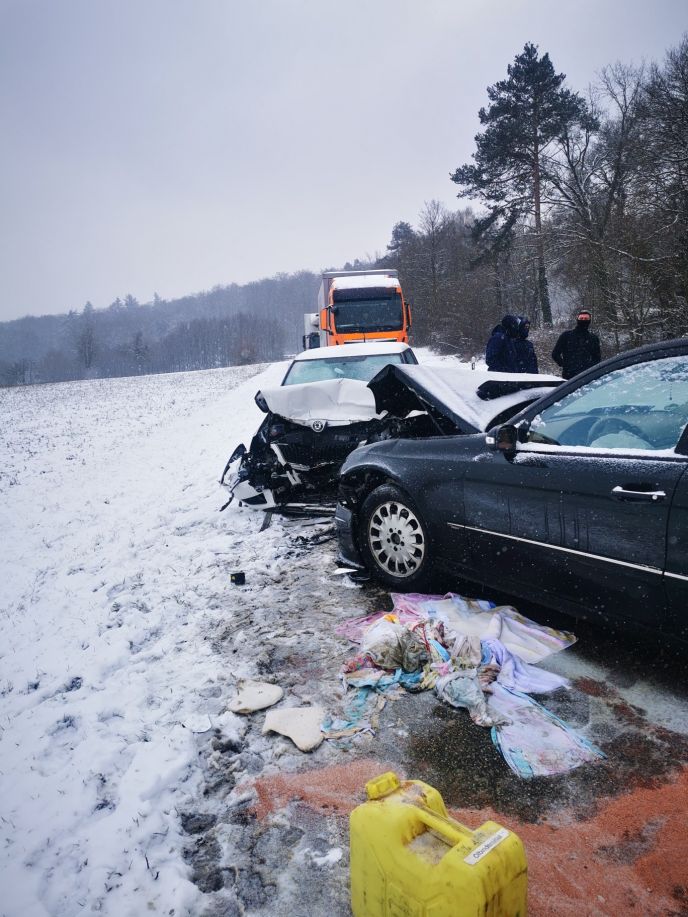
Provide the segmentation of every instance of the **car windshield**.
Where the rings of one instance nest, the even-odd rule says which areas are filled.
[[[287,385],[316,382],[341,378],[345,378],[368,382],[385,366],[391,363],[404,363],[403,353],[395,354],[358,355],[296,361],[291,366],[282,384]]]
[[[583,385],[550,406],[533,419],[529,433],[529,441],[538,443],[618,449],[629,448],[657,450],[673,449],[688,421],[688,357],[682,355],[620,368]]]
[[[393,298],[387,298],[351,301],[338,301],[333,307],[334,319],[337,333],[372,332],[380,332],[396,330],[402,327],[402,302],[400,294],[396,294]]]

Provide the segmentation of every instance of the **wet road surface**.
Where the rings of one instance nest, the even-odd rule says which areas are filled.
[[[208,902],[203,917],[239,914],[293,917],[336,917],[348,914],[348,813],[363,800],[365,781],[389,769],[436,786],[454,815],[473,829],[489,818],[517,832],[525,843],[529,866],[529,914],[534,917],[688,914],[688,683],[685,651],[648,634],[638,634],[560,616],[523,601],[515,603],[522,613],[542,623],[575,631],[579,642],[546,661],[544,666],[567,676],[573,686],[538,699],[603,749],[607,759],[556,777],[522,780],[509,770],[491,740],[490,731],[472,724],[466,712],[442,705],[431,692],[405,696],[384,706],[375,735],[323,744],[311,754],[300,754],[286,738],[261,734],[263,712],[246,717],[242,739],[227,743],[214,735],[199,741],[199,753],[206,762],[207,781],[203,799],[182,817],[189,837],[188,862]],[[277,553],[279,574],[270,573],[268,603],[263,582],[249,583],[233,596],[240,605],[224,628],[208,636],[214,650],[231,658],[251,652],[257,677],[282,685],[291,703],[316,702],[332,711],[342,699],[337,672],[353,648],[333,630],[343,620],[392,606],[388,594],[373,584],[354,584],[346,577],[334,577],[336,548],[329,525],[296,525],[275,519],[272,526],[283,527]],[[260,551],[259,519],[243,546],[247,556]],[[482,592],[480,596],[503,601],[505,597]]]

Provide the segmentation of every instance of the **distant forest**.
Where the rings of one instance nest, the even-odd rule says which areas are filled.
[[[300,349],[304,312],[315,310],[319,278],[311,272],[302,272],[240,285],[234,284],[173,300],[164,300],[156,296],[152,302],[141,304],[131,295],[116,300],[105,309],[95,309],[90,303],[65,315],[27,317],[0,324],[0,377],[9,385],[193,370],[270,361]]]
[[[435,200],[427,202],[414,224],[403,220],[394,225],[385,254],[340,266],[344,268],[396,267],[414,312],[413,342],[465,355],[481,352],[492,327],[506,313],[529,316],[541,349],[582,308],[590,309],[608,353],[649,341],[688,334],[688,36],[660,62],[638,67],[616,64],[603,70],[585,96],[571,89],[545,52],[528,43],[507,68],[507,76],[488,88],[473,160],[449,173],[460,197],[480,204],[451,211]],[[28,317],[0,324],[0,383],[7,385],[190,370],[273,360],[300,349],[304,312],[315,311],[319,277],[308,270],[240,285],[233,284],[178,299],[139,303],[131,294],[101,310],[88,303],[62,316]]]

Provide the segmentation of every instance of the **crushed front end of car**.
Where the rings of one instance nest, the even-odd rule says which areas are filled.
[[[221,481],[229,490],[227,505],[235,499],[248,506],[267,510],[298,503],[333,503],[340,468],[345,458],[359,445],[383,435],[389,423],[376,413],[373,396],[364,383],[345,378],[262,391],[256,395],[256,404],[266,415],[247,450],[243,444],[235,449],[225,467]]]
[[[349,453],[376,433],[380,423],[362,422],[339,426],[329,426],[326,421],[314,421],[310,428],[295,424],[285,417],[270,412],[252,439],[249,449],[236,450],[220,481],[230,489],[230,499],[237,499],[245,505],[261,509],[270,509],[290,503],[302,501],[326,502],[335,489],[340,467]]]
[[[235,498],[246,506],[267,510],[299,504],[334,505],[340,469],[349,454],[362,445],[389,439],[471,434],[487,428],[486,424],[511,415],[561,381],[549,376],[511,378],[502,374],[478,373],[451,366],[388,365],[368,383],[345,378],[267,389],[255,395],[256,404],[266,415],[247,450],[243,444],[235,450],[226,465],[221,481],[231,492],[225,507]]]

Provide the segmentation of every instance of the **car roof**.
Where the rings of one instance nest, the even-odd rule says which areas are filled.
[[[341,359],[348,356],[387,356],[406,352],[411,350],[408,344],[395,342],[368,342],[364,343],[347,344],[310,349],[298,354],[294,358],[294,362],[321,359]]]
[[[601,365],[605,365],[616,361],[623,358],[644,355],[651,356],[654,354],[661,354],[665,352],[678,351],[676,352],[688,351],[688,338],[684,337],[642,345],[642,346],[629,350],[623,351],[605,360]]]

